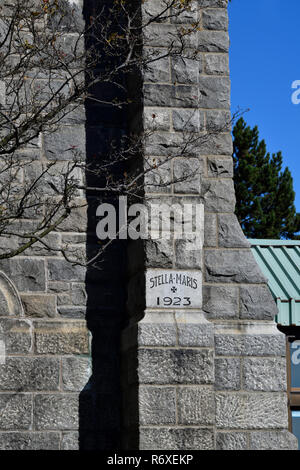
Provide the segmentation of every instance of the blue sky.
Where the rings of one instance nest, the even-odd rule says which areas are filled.
[[[282,151],[284,166],[288,166],[294,180],[294,189],[296,193],[296,208],[300,213],[300,104],[294,105],[291,100],[292,92],[292,82],[300,79],[300,0],[232,0],[229,9],[231,47],[230,52],[230,67],[232,91],[232,110],[233,114],[238,108],[244,109],[251,108],[243,117],[251,127],[257,124],[260,132],[260,139],[264,138],[269,152]]]

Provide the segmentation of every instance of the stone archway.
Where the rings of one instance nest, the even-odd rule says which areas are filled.
[[[0,317],[5,316],[24,316],[24,312],[21,300],[17,290],[15,286],[11,280],[4,273],[0,271]]]

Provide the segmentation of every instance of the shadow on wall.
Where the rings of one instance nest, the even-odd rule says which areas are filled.
[[[79,446],[81,450],[108,450],[120,448],[121,406],[120,375],[120,334],[122,326],[125,322],[126,284],[126,241],[115,240],[95,267],[88,267],[86,275],[87,309],[86,319],[88,328],[92,335],[92,376],[80,394],[79,409]],[[124,110],[86,100],[86,155],[88,168],[93,170],[100,161],[107,157],[108,150],[107,143],[113,140],[118,141],[126,133],[126,116]],[[99,241],[96,236],[96,209],[100,203],[107,202],[116,204],[117,200],[107,196],[99,197],[99,194],[90,191],[87,195],[88,203],[88,218],[86,251],[88,260],[99,250]],[[97,2],[86,0],[84,4],[84,15],[86,22],[89,22]],[[116,91],[112,88],[97,86],[95,92],[98,98],[112,96]],[[101,180],[87,171],[86,178],[88,187],[101,184]],[[99,72],[105,62],[103,57],[103,61],[99,60]],[[119,174],[122,168],[115,168],[115,172]],[[101,2],[102,8],[105,2]],[[87,41],[86,47],[90,46]]]

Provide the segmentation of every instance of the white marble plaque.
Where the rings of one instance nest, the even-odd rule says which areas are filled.
[[[151,269],[146,272],[146,303],[148,308],[167,309],[177,309],[202,308],[202,273],[198,271],[168,270],[156,269]]]

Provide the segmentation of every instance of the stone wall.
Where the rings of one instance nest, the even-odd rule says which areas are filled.
[[[96,209],[103,199],[79,189],[72,200],[77,207],[45,240],[55,250],[50,250],[38,243],[21,254],[10,259],[0,260],[0,340],[4,339],[6,356],[5,361],[0,360],[0,434],[0,449],[115,449],[120,447],[120,334],[125,315],[126,282],[125,277],[126,250],[123,243],[117,241],[108,248],[99,262],[86,267],[69,263],[58,249],[65,248],[68,256],[81,262],[95,255],[99,246],[96,234]],[[126,113],[122,110],[87,99],[83,105],[70,110],[60,121],[55,131],[43,132],[31,143],[18,151],[16,157],[27,163],[19,176],[21,184],[29,184],[48,164],[55,161],[55,165],[42,181],[40,194],[55,198],[55,185],[59,187],[60,178],[67,164],[79,155],[86,163],[87,172],[76,170],[74,177],[81,183],[93,186],[94,163],[106,156],[107,142],[124,134]],[[79,31],[104,2],[75,0],[69,2],[70,15],[65,17],[58,32],[64,45],[64,53],[71,53],[78,38]],[[29,231],[39,217],[39,212],[26,211],[24,216],[12,225],[16,234]],[[0,253],[16,247],[22,242],[18,236],[8,237],[1,236]],[[47,77],[40,73],[35,80],[36,88],[47,94]],[[5,86],[1,86],[1,103],[6,106]],[[98,86],[98,96],[107,91]],[[49,209],[46,205],[42,209],[46,214]],[[62,3],[68,9],[68,0]]]
[[[90,340],[85,318],[86,309],[85,268],[73,267],[65,261],[61,253],[49,250],[39,243],[18,256],[0,261],[0,288],[1,294],[0,327],[4,337],[6,357],[0,367],[0,448],[5,450],[42,449],[72,449],[78,447],[80,394],[91,376]],[[72,145],[85,156],[85,111],[82,107],[63,118],[56,132],[41,134],[38,139],[19,151],[15,158],[19,158],[23,163],[33,161],[21,168],[20,181],[28,184],[50,162],[57,160],[54,173],[50,174],[43,183],[42,192],[50,197],[56,194],[49,183],[58,184],[60,171],[74,157],[70,149]],[[47,235],[47,242],[56,249],[68,245],[85,253],[86,247],[87,213],[84,207],[78,209],[55,231]],[[30,230],[39,216],[35,211],[25,211],[24,216],[13,224],[13,231],[21,234]],[[1,237],[1,253],[10,248],[16,248],[21,242],[17,236]],[[35,84],[46,93],[47,79],[41,73]],[[73,45],[77,35],[71,31],[65,37],[66,44]],[[75,202],[85,204],[85,195],[79,191]],[[3,86],[1,102],[5,107],[7,98]],[[42,209],[47,211],[47,206]]]
[[[128,307],[131,317],[123,338],[124,444],[125,448],[156,449],[280,449],[296,448],[296,440],[288,431],[288,414],[286,388],[285,338],[278,330],[274,322],[276,307],[264,277],[255,261],[234,213],[235,203],[230,126],[230,87],[228,57],[229,46],[227,0],[200,0],[193,3],[193,9],[182,17],[152,24],[146,36],[145,46],[163,51],[176,28],[187,27],[200,20],[200,27],[189,37],[189,49],[198,52],[197,59],[177,57],[164,59],[144,75],[143,119],[147,129],[155,121],[154,132],[145,151],[145,157],[161,158],[173,152],[174,158],[166,173],[170,180],[184,175],[185,169],[197,165],[200,169],[194,177],[170,186],[159,194],[146,182],[146,198],[158,198],[167,203],[192,201],[205,204],[205,227],[204,246],[195,251],[187,251],[186,242],[178,241],[174,232],[172,240],[154,240],[145,242],[140,264],[136,262],[137,245],[129,246],[129,300]],[[171,268],[182,273],[195,271],[202,274],[203,296],[202,308],[187,310],[153,308],[153,303],[137,309],[135,293],[143,287],[144,270],[155,269],[162,274]],[[210,134],[208,139],[183,158],[175,158],[184,128],[188,124],[196,130]],[[144,3],[143,13],[146,18],[150,13],[160,6],[158,0]]]
[[[145,198],[168,204],[178,201],[204,204],[204,238],[196,251],[188,250],[188,241],[166,239],[115,244],[107,254],[100,271],[69,265],[59,252],[51,252],[37,245],[20,256],[0,261],[0,332],[5,341],[6,361],[0,364],[0,449],[109,449],[231,449],[296,448],[295,439],[288,432],[285,360],[285,338],[277,329],[273,319],[277,309],[234,215],[235,198],[232,177],[232,145],[230,131],[230,87],[228,61],[227,0],[197,0],[191,11],[179,19],[151,25],[145,37],[145,49],[163,51],[174,30],[200,20],[200,26],[189,38],[189,52],[198,51],[198,57],[169,57],[155,63],[145,74],[139,106],[129,112],[109,112],[105,106],[91,104],[66,118],[56,133],[41,135],[37,142],[22,151],[21,158],[34,158],[31,171],[55,158],[62,167],[73,155],[65,150],[74,144],[90,162],[95,153],[103,154],[102,143],[112,135],[117,137],[129,126],[141,122],[153,132],[145,148],[144,158],[159,159],[170,154],[174,157],[163,170],[164,178],[180,178],[189,169],[199,169],[193,176],[156,191],[153,179],[145,179]],[[202,286],[196,309],[155,309],[145,292],[145,275],[152,270],[173,270],[200,276]],[[49,235],[49,241],[58,248],[65,244],[91,254],[95,248],[95,209],[100,199],[77,193],[78,201],[87,202],[87,207],[76,210],[59,229]],[[178,148],[187,122],[193,131],[211,134],[188,155],[178,155]],[[120,332],[125,323],[125,287],[128,280],[127,324],[122,337],[122,369],[120,373]],[[147,0],[142,8],[145,17],[160,6],[158,0]],[[88,19],[94,2],[85,2],[84,15]],[[17,223],[27,227],[32,222],[30,215]],[[2,249],[15,241],[1,237]],[[43,189],[51,194],[51,186],[46,183]],[[5,102],[4,87],[0,101]],[[123,418],[122,433],[120,429],[121,414]],[[30,172],[22,177],[30,178]]]

